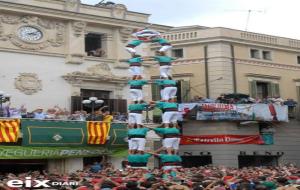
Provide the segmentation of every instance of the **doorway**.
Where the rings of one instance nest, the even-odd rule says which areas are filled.
[[[212,156],[210,155],[203,155],[201,156],[181,156],[182,160],[182,166],[187,168],[203,166],[212,164]]]
[[[278,162],[279,156],[269,155],[240,155],[239,157],[238,155],[238,160],[239,168],[247,167],[252,166],[257,166],[255,167],[264,166],[278,166]]]
[[[47,168],[47,160],[0,160],[0,172],[5,173],[12,173],[16,174],[31,171],[39,171],[41,172]]]

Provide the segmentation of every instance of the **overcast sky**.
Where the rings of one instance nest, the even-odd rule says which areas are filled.
[[[133,11],[151,14],[149,22],[159,24],[174,26],[199,25],[213,27],[221,26],[236,29],[245,30],[247,21],[248,10],[252,10],[250,16],[248,24],[248,31],[280,36],[285,37],[300,39],[300,10],[300,0],[109,0],[117,3],[121,3],[127,6],[128,10]],[[101,1],[99,0],[80,0],[84,3],[93,5]]]

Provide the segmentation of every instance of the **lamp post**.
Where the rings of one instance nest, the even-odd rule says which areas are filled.
[[[91,108],[92,113],[91,114],[91,120],[94,121],[95,119],[95,108],[103,104],[105,102],[102,100],[98,100],[98,98],[96,97],[89,97],[89,99],[87,100],[83,100],[82,103],[83,104],[88,107]]]
[[[4,103],[10,100],[10,95],[8,94],[6,94],[2,91],[0,91],[0,117],[4,117],[3,104]]]

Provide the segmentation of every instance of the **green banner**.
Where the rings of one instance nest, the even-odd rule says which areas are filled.
[[[86,122],[74,121],[66,121],[44,120],[21,120],[21,124],[23,136],[22,145],[27,146],[42,146],[44,147],[53,146],[57,147],[62,146],[87,146],[87,137]]]
[[[94,147],[77,148],[71,147],[32,147],[12,146],[0,146],[0,160],[3,159],[57,159],[66,158],[87,157],[94,157],[109,153],[107,149],[104,148]]]
[[[109,139],[108,146],[116,147],[127,146],[128,146],[127,129],[127,123],[111,123],[111,127],[109,135],[110,137],[110,141]]]

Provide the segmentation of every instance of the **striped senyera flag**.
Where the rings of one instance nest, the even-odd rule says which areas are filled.
[[[87,122],[88,140],[88,144],[105,144],[107,137],[109,133],[110,127],[110,122],[101,122],[89,121]]]
[[[0,119],[0,142],[17,142],[20,132],[20,120],[18,119]]]

